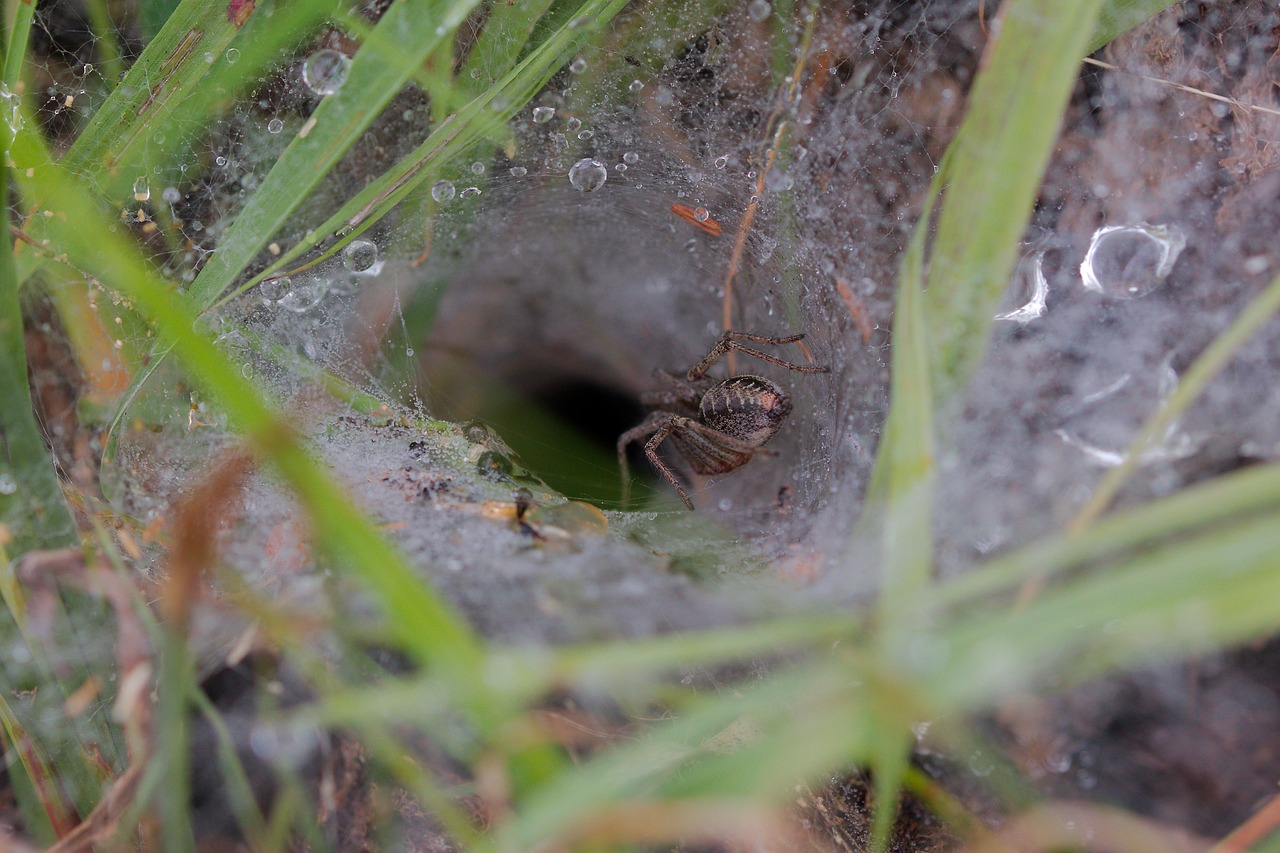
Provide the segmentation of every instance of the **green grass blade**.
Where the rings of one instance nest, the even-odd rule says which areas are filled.
[[[515,4],[497,3],[492,6],[484,28],[475,44],[469,51],[457,76],[457,81],[470,98],[478,96],[509,73],[532,36],[536,25],[552,4],[552,0],[532,0]]]
[[[1101,8],[1091,37],[1085,51],[1086,55],[1093,53],[1120,35],[1173,6],[1178,0],[1108,0]]]
[[[1209,530],[1190,539],[1176,540],[1144,551],[1120,565],[1112,565],[1049,589],[1024,607],[997,607],[964,615],[933,637],[937,649],[945,649],[946,663],[931,678],[939,706],[951,708],[981,708],[1014,691],[1043,688],[1045,680],[1058,687],[1124,667],[1203,652],[1262,637],[1280,629],[1280,529],[1274,514]]]
[[[184,637],[167,627],[158,632],[162,642],[156,690],[155,717],[155,760],[162,769],[163,784],[156,793],[154,807],[160,818],[161,832],[165,851],[196,851],[196,844],[191,821],[191,786],[190,705],[187,699],[195,684],[195,666]]]
[[[1280,275],[1265,290],[1249,303],[1233,323],[1209,345],[1184,374],[1176,389],[1147,421],[1127,449],[1122,463],[1109,470],[1071,524],[1069,530],[1077,534],[1082,532],[1104,512],[1148,450],[1159,443],[1170,427],[1199,396],[1213,379],[1223,370],[1250,338],[1263,328],[1280,309]]]
[[[286,267],[317,247],[327,258],[369,228],[430,176],[481,140],[497,132],[551,79],[567,56],[613,18],[628,0],[587,0],[578,9],[578,14],[546,38],[500,81],[440,124],[425,142],[366,187],[315,230],[311,238],[289,248],[270,267],[235,290],[237,294]],[[204,300],[222,296],[219,305],[235,295],[211,291],[199,293],[199,306],[207,307]],[[591,23],[574,27],[573,22],[584,19]]]
[[[881,612],[898,612],[932,577],[932,498],[934,475],[933,399],[921,288],[927,226],[941,180],[936,177],[918,227],[902,264],[895,314],[891,396],[892,402],[869,490],[869,513],[855,534],[855,540],[864,539],[868,525],[880,525],[883,532]],[[882,627],[887,630],[900,624],[895,620],[884,620]]]
[[[1280,512],[1280,466],[1268,465],[1239,471],[1190,488],[1169,497],[1104,518],[1084,536],[1057,536],[989,563],[969,573],[930,590],[920,605],[930,610],[980,605],[987,598],[1012,595],[1027,581],[1043,582],[1058,574],[1132,550],[1149,546],[1167,538],[1263,512]]]
[[[346,81],[339,91],[325,98],[312,116],[283,153],[229,229],[225,239],[191,287],[191,297],[199,307],[206,307],[225,291],[286,222],[309,193],[365,131],[386,104],[397,94],[416,69],[461,23],[479,0],[456,0],[443,8],[425,0],[406,0],[392,5],[373,29],[352,60]]]
[[[279,59],[280,51],[326,17],[335,0],[293,0],[288,15],[252,15],[242,30],[227,19],[227,5],[199,0],[184,0],[100,107],[63,157],[63,164],[80,177],[82,187],[117,202],[130,200],[134,178],[150,173],[152,166],[172,162],[192,136],[204,128],[218,112],[229,108],[237,94],[257,80],[263,70]],[[46,256],[21,243],[18,260],[20,282],[45,261]],[[46,238],[43,217],[33,218],[26,227],[37,244]],[[240,59],[233,64],[226,59],[233,40]],[[29,200],[39,209],[42,200],[35,196]]]
[[[646,737],[614,747],[555,780],[531,796],[513,819],[497,829],[492,839],[492,850],[531,850],[572,838],[593,817],[629,802],[643,801],[675,803],[727,797],[787,803],[796,780],[811,778],[866,756],[880,732],[873,709],[875,689],[856,685],[873,679],[871,674],[846,660],[826,661],[778,673],[740,695],[731,694],[693,703]]]
[[[12,147],[14,159],[21,165],[39,165],[31,178],[55,215],[49,218],[51,235],[77,264],[126,297],[153,323],[158,335],[173,341],[173,349],[198,385],[216,401],[259,454],[274,464],[308,513],[321,549],[336,556],[338,566],[360,577],[381,600],[396,640],[422,661],[438,666],[438,673],[455,685],[461,696],[475,701],[473,708],[488,713],[478,675],[483,652],[469,627],[420,581],[400,554],[383,538],[326,470],[308,454],[295,430],[211,340],[195,331],[197,316],[183,296],[172,291],[121,235],[114,233],[79,188],[76,179],[51,160],[29,121],[20,131]]]
[[[8,22],[4,60],[4,82],[10,92],[19,92],[18,84],[21,80],[35,7],[35,3],[13,3],[12,19]]]
[[[954,406],[986,349],[991,324],[1017,258],[1019,241],[1025,230],[1099,8],[1100,0],[1064,3],[1053,0],[1018,0],[1001,6],[999,32],[989,46],[984,65],[973,86],[968,113],[948,153],[947,187],[931,252],[925,299],[927,331],[932,347],[933,391],[939,416]]]
[[[16,273],[12,255],[12,240],[0,237],[0,399],[7,401],[0,408],[0,522],[7,530],[12,542],[4,546],[11,558],[36,548],[55,548],[74,544],[77,538],[74,524],[65,502],[58,477],[36,420],[28,387],[23,325]],[[7,197],[9,169],[0,166],[0,197]]]
[[[226,3],[201,0],[185,0],[168,18],[121,82],[99,108],[90,122],[65,155],[67,166],[81,173],[91,186],[102,188],[105,173],[114,172],[123,163],[139,159],[136,149],[149,145],[157,127],[189,97],[207,104],[210,99],[197,97],[199,82],[210,72],[210,63],[205,60],[206,53],[220,61],[239,29],[227,19]]]

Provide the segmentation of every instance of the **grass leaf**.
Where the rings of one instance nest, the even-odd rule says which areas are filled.
[[[339,91],[325,98],[272,168],[225,235],[224,240],[191,287],[191,298],[197,306],[206,307],[225,291],[301,205],[303,200],[365,131],[388,102],[397,94],[416,69],[475,7],[479,0],[457,0],[442,8],[425,0],[407,0],[392,5],[373,29],[352,60],[345,83]]]
[[[1139,25],[1176,4],[1177,0],[1109,0],[1102,5],[1091,37],[1085,50],[1086,55],[1093,53],[1120,35]]]
[[[7,536],[0,537],[0,552],[6,552],[5,561],[32,549],[65,547],[77,541],[76,531],[53,463],[34,415],[33,403],[29,392],[23,321],[11,240],[0,238],[0,398],[6,402],[0,408],[0,523],[7,531]],[[0,166],[0,195],[7,195],[10,169]]]
[[[927,333],[932,346],[931,370],[939,415],[954,406],[986,349],[990,327],[1018,256],[1018,243],[1025,230],[1100,4],[1100,0],[1066,3],[1022,0],[1001,6],[999,26],[970,95],[970,108],[946,158],[946,190],[928,263],[927,290],[925,296]]]

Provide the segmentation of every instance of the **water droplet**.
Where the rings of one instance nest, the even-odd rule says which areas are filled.
[[[570,72],[574,74],[581,74],[587,68],[587,61],[580,57],[575,59],[570,63],[569,68]]]
[[[568,176],[571,184],[574,188],[582,192],[593,192],[603,186],[607,178],[607,169],[603,164],[596,160],[589,158],[583,158],[577,162],[570,168]]]
[[[285,309],[295,313],[304,313],[314,308],[322,301],[328,290],[328,282],[323,279],[314,279],[295,286],[278,300],[278,304]]]
[[[775,168],[770,170],[765,177],[764,184],[766,189],[771,192],[781,192],[789,190],[794,186],[794,179],[789,173],[784,170]]]
[[[638,92],[643,89],[645,84],[640,80],[636,78],[628,87],[629,92]]]
[[[486,168],[484,163],[477,161],[470,166],[470,171],[477,176],[484,173]]]
[[[510,174],[514,177],[519,178],[527,175],[527,168],[522,166],[515,166],[510,168]]]
[[[770,17],[772,9],[768,0],[751,0],[747,8],[748,16],[754,21],[758,23],[765,21]]]
[[[623,161],[629,165],[633,165],[637,163],[639,159],[639,155],[633,151],[624,152]]]
[[[342,250],[341,255],[344,266],[354,272],[368,272],[378,261],[378,248],[372,241],[362,239],[353,241]]]
[[[584,130],[579,132],[577,136],[578,140],[587,140],[591,139],[594,135],[593,131],[589,130]]]
[[[276,302],[292,289],[292,280],[287,276],[280,277],[265,279],[259,285],[258,289],[260,294],[265,302]]]
[[[733,501],[728,498],[721,498],[718,503],[718,508],[723,512],[728,512],[732,510],[733,506]]]
[[[1133,225],[1107,226],[1096,230],[1080,269],[1083,285],[1088,289],[1106,296],[1128,299],[1141,297],[1150,293],[1167,278],[1185,245],[1185,236],[1176,226],[1138,224]]]
[[[170,186],[165,188],[162,192],[161,196],[164,201],[169,204],[174,204],[181,200],[181,192],[175,187]]]
[[[303,83],[313,92],[322,96],[334,94],[340,89],[346,80],[351,60],[341,52],[327,47],[314,52],[305,61],[302,70]]]
[[[723,169],[727,166],[728,160],[728,156],[720,156],[715,161],[715,167],[718,169]]]
[[[253,366],[247,362],[242,365],[241,373],[244,378],[249,379],[253,377]]]
[[[225,54],[226,61],[230,64],[236,63],[240,57],[240,51],[235,48],[229,48]]]
[[[150,196],[149,180],[145,177],[140,177],[135,180],[133,184],[133,196],[136,201],[143,202],[149,200]]]
[[[280,119],[276,118],[270,120],[267,125],[268,132],[272,134],[278,134],[283,130],[284,124]]]
[[[619,163],[614,166],[616,171],[621,172],[625,172],[628,168],[625,163]]]
[[[454,198],[456,191],[454,184],[447,180],[441,180],[434,183],[431,189],[431,196],[437,202],[446,202]]]
[[[471,198],[479,196],[481,194],[481,190],[474,185],[463,190],[460,194],[460,198]]]
[[[554,116],[556,111],[554,107],[544,106],[534,107],[532,114],[533,121],[537,124],[544,124],[550,121]]]
[[[1017,308],[995,315],[994,320],[1011,321],[1026,324],[1043,315],[1046,311],[1049,286],[1043,271],[1043,251],[1021,258],[1014,270],[1012,291],[1013,304],[1020,304]]]
[[[582,121],[576,117],[571,117],[565,122],[565,127],[568,132],[575,132],[582,127]]]
[[[668,87],[664,86],[660,86],[657,91],[654,97],[656,103],[660,106],[668,106],[673,103],[674,97],[672,90]]]
[[[11,474],[7,473],[0,473],[0,495],[8,496],[17,492],[17,484]]]
[[[709,217],[709,211],[705,208],[700,207],[695,209],[694,214],[694,219],[698,222],[705,222]]]
[[[227,158],[224,156],[218,155],[220,156],[215,157],[215,165],[222,167],[227,165]]]

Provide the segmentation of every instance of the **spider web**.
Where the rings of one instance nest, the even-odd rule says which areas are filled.
[[[770,446],[779,456],[689,484],[698,511],[752,542],[781,574],[810,580],[823,600],[852,600],[875,587],[874,568],[847,553],[887,406],[888,348],[897,265],[987,42],[973,2],[864,2],[831,9],[750,0],[696,27],[702,7],[678,2],[634,8],[535,97],[495,147],[474,151],[362,238],[368,245],[247,293],[208,318],[213,335],[285,405],[303,411],[321,370],[420,416],[487,420],[535,469],[568,496],[608,502],[616,477],[611,440],[643,416],[633,406],[660,368],[678,371],[697,361],[726,326],[774,336],[805,331],[807,352],[830,376],[794,376],[739,358],[731,369],[771,375],[793,395],[794,412]],[[944,572],[954,573],[1063,525],[1196,356],[1276,271],[1278,125],[1248,104],[1275,108],[1275,11],[1256,3],[1187,5],[1109,47],[1107,61],[1134,73],[1083,72],[990,353],[941,450],[937,529]],[[185,246],[165,268],[176,284],[191,276],[320,97],[301,77],[309,56],[350,47],[337,31],[326,31],[281,62],[244,101],[121,200],[122,215],[143,201],[178,225]],[[1251,343],[1145,464],[1129,499],[1159,494],[1280,451],[1279,340],[1274,329]],[[150,383],[135,414],[162,429],[123,453],[113,476],[139,515],[160,514],[197,465],[225,442],[218,415],[172,375]],[[403,93],[278,240],[287,245],[425,136],[432,125],[430,101],[415,89]],[[50,42],[40,88],[49,127],[68,138],[103,98],[105,73],[92,36],[66,43],[68,3],[42,4],[37,28]],[[1081,746],[1063,738],[1045,769],[1088,789],[1099,783]],[[578,432],[599,421],[597,442],[534,426],[535,413],[549,410]],[[667,485],[655,479],[634,489],[658,510],[677,505]],[[119,27],[124,62],[137,52],[134,22]],[[1145,78],[1170,80],[1234,99],[1214,101]],[[150,339],[124,333],[125,343],[145,352]],[[342,472],[359,482],[363,456]]]

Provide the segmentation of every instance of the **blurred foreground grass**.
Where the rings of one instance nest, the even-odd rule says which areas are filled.
[[[456,167],[456,157],[506,142],[506,125],[572,56],[606,37],[652,40],[669,16],[661,3],[624,11],[622,0],[504,4],[404,0],[374,24],[321,0],[277,6],[183,0],[63,154],[55,155],[23,94],[33,5],[6,5],[4,171],[17,249],[0,252],[0,409],[5,451],[0,483],[7,665],[0,705],[7,778],[24,836],[41,845],[152,841],[164,850],[193,849],[190,741],[205,726],[223,775],[228,809],[253,850],[293,849],[293,838],[330,846],[315,828],[329,801],[313,801],[301,768],[285,774],[266,803],[237,752],[233,730],[197,688],[194,659],[184,640],[192,590],[210,559],[196,523],[156,588],[133,573],[129,537],[90,489],[59,485],[28,395],[20,308],[25,292],[49,288],[84,370],[100,374],[104,350],[133,386],[114,403],[119,413],[169,358],[226,416],[256,461],[271,466],[304,506],[327,567],[371,592],[387,626],[375,644],[402,652],[411,674],[344,682],[329,673],[298,624],[282,616],[271,622],[272,639],[308,684],[302,698],[275,711],[281,731],[341,730],[364,748],[376,774],[409,790],[445,832],[467,849],[522,850],[713,842],[742,846],[767,838],[781,850],[799,843],[788,810],[795,785],[856,766],[872,770],[876,790],[872,848],[887,845],[900,789],[908,788],[966,833],[983,834],[909,765],[915,723],[939,719],[939,742],[962,750],[974,737],[962,721],[1018,692],[1055,689],[1123,668],[1215,650],[1272,634],[1280,624],[1280,474],[1268,466],[1233,474],[1148,505],[1102,517],[1122,467],[1074,528],[946,583],[934,581],[931,517],[935,447],[981,356],[1083,55],[1168,3],[1012,0],[999,6],[998,28],[902,270],[894,335],[892,407],[883,437],[868,516],[882,531],[880,600],[859,612],[632,641],[530,651],[487,643],[428,586],[305,448],[286,415],[197,322],[202,312],[288,269],[338,252],[406,198],[431,211],[423,187]],[[185,290],[171,287],[108,202],[132,193],[134,176],[175,159],[287,49],[327,21],[360,41],[343,88],[325,98],[227,228],[216,252]],[[258,257],[405,84],[423,86],[438,120],[430,136],[298,241],[263,261]],[[634,731],[601,732],[598,748],[580,756],[547,721],[546,702],[575,692],[664,716]],[[1188,375],[1196,376],[1143,435],[1155,435],[1276,307],[1277,281]],[[710,696],[672,685],[672,671],[774,660],[769,678]],[[137,332],[129,347],[113,348],[88,302],[94,287],[118,296],[111,310]],[[110,674],[50,649],[96,644],[116,632]],[[681,12],[693,33],[722,10],[711,2]],[[445,756],[422,764],[405,745],[424,736]],[[244,462],[229,461],[218,475],[229,490]],[[460,26],[482,20],[479,38],[458,39]],[[780,50],[793,20],[778,13]],[[238,63],[209,62],[234,49]],[[688,35],[669,32],[671,51]]]

